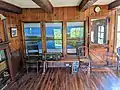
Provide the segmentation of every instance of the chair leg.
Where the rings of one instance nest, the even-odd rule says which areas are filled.
[[[89,61],[88,71],[87,75],[88,73],[88,77],[89,76],[91,72],[91,63]]]
[[[48,63],[46,61],[45,67],[46,65],[46,70],[48,67]]]
[[[43,62],[43,73],[45,73],[45,64],[47,63]]]
[[[117,62],[117,73],[119,70],[119,62]]]
[[[71,70],[72,68],[71,72],[73,75],[73,70],[74,72],[73,67],[73,62],[72,65]]]
[[[39,66],[37,61],[37,63],[37,74],[38,72],[38,68]]]
[[[28,74],[28,70],[29,68],[27,64],[26,66],[27,70],[27,74]]]

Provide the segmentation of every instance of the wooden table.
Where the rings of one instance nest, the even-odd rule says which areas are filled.
[[[59,62],[68,63],[72,63],[71,68],[72,74],[74,70],[73,64],[75,63],[73,62],[78,62],[79,64],[79,61],[77,57],[78,56],[70,56],[72,55],[68,56],[64,59],[62,60],[63,59],[59,60],[51,60],[47,61],[49,60],[40,61],[42,60],[38,61],[43,63],[43,73],[45,73],[47,68],[48,68],[48,63],[52,63],[50,62],[55,63]]]

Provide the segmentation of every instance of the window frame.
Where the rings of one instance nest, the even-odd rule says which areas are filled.
[[[98,29],[98,42],[100,45],[99,40],[103,40],[102,41],[104,44],[104,39],[106,35],[104,34],[106,34],[105,29],[102,33],[102,25],[99,25],[98,28],[100,27],[100,29]],[[102,37],[101,38],[102,35],[101,34],[105,35]],[[99,35],[100,35],[100,36],[99,37]]]
[[[83,31],[84,29],[83,38],[83,43],[84,41],[83,46],[85,46],[85,30],[86,32],[85,27],[85,21],[67,21],[66,24],[66,53],[69,55],[76,55],[77,54],[77,50],[76,49],[76,53],[68,53],[68,47],[67,49],[69,39],[70,41],[74,40],[78,40],[78,38],[72,38],[68,39],[67,36],[67,32],[68,28],[67,27],[67,23],[72,22],[82,22],[83,24]],[[80,41],[80,38],[79,39]]]
[[[99,44],[99,45],[103,45],[107,47],[107,45],[109,42],[108,38],[109,36],[109,32],[108,34],[109,28],[109,21],[108,17],[104,16],[100,17],[96,17],[98,18],[94,17],[90,17],[89,22],[90,20],[89,24],[90,24],[89,28],[90,28],[90,44],[93,45]],[[100,24],[95,25],[96,27],[94,28],[99,28],[97,27],[100,26],[104,26],[104,31],[103,44],[100,44],[98,43],[99,37],[98,38],[98,31],[100,30],[97,29],[96,32],[97,30],[97,34],[94,35],[97,35],[96,38],[97,38],[96,40],[94,36],[91,36],[92,35],[91,32],[92,32],[96,33],[95,32],[93,29],[92,31],[93,25],[90,23],[96,22],[94,21],[98,22],[99,20]],[[102,21],[103,20],[105,21]],[[101,22],[102,22],[102,23],[101,24]],[[93,37],[93,38],[92,39],[92,37]],[[93,41],[92,42],[92,40],[93,40]]]
[[[23,36],[24,44],[24,48],[25,46],[24,51],[26,56],[27,56],[26,49],[27,49],[26,46],[26,41],[34,41],[32,40],[28,40],[24,39],[26,38],[24,29],[25,27],[25,25],[24,27],[25,23],[39,23],[40,29],[39,29],[41,33],[40,32],[41,36],[40,34],[41,38],[39,39],[35,39],[35,41],[41,41],[42,44],[42,30],[41,26],[42,22],[23,22],[23,34],[24,38]],[[42,54],[43,46],[42,47],[41,52],[38,53]],[[40,51],[40,50],[39,49],[39,51]]]
[[[62,49],[61,47],[62,52],[57,52],[59,53],[62,53],[63,55],[63,22],[61,21],[47,21],[43,24],[45,24],[45,32],[46,33],[46,25],[48,23],[61,23],[62,29],[61,27],[62,31],[61,29],[62,38],[61,39],[57,39],[51,38],[53,39],[48,39],[46,35],[48,34],[46,34],[45,35],[45,37],[46,43],[45,41],[46,45],[45,48],[46,46],[46,52],[50,53],[47,51],[47,41],[53,40],[53,41],[57,40],[61,40],[62,42]],[[54,52],[54,53],[58,53],[56,52]]]

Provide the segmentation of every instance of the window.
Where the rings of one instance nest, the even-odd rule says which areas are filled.
[[[84,22],[68,22],[67,25],[67,53],[70,54],[76,54],[76,48],[79,46],[83,46],[84,44]]]
[[[62,23],[47,23],[45,24],[46,28],[46,44],[47,52],[62,52]]]
[[[24,23],[24,30],[25,38],[26,48],[26,52],[27,50],[27,46],[33,44],[31,45],[35,44],[38,44],[40,54],[41,52],[42,54],[42,48],[41,35],[40,23]],[[27,52],[25,53],[27,54]],[[34,51],[33,50],[33,52],[34,52]]]
[[[104,26],[98,26],[98,42],[99,44],[103,44],[104,42]]]
[[[118,20],[117,29],[117,48],[120,47],[120,36],[119,38],[120,34],[120,15],[118,15],[118,19],[117,22]]]
[[[105,19],[91,19],[91,41],[92,43],[101,44],[107,44],[107,20]]]

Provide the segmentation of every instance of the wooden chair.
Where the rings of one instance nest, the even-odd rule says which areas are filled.
[[[32,68],[36,68],[37,70],[37,74],[38,72],[38,66],[39,62],[38,61],[42,58],[40,58],[38,45],[28,45],[27,48],[27,58],[26,62],[27,74],[29,70],[27,70],[31,67]]]
[[[90,67],[91,63],[87,52],[88,48],[85,46],[79,46],[77,52],[78,50],[78,55],[79,63],[79,67],[82,71],[82,68],[85,72],[87,69],[88,74],[90,74],[90,69],[91,65]]]
[[[105,69],[109,70],[109,68],[113,69],[117,67],[117,58],[116,53],[114,53],[106,51],[102,52],[103,51],[99,52],[101,51],[90,51],[89,53],[89,57],[91,60],[91,69],[96,68],[98,68],[102,70],[107,70]]]

